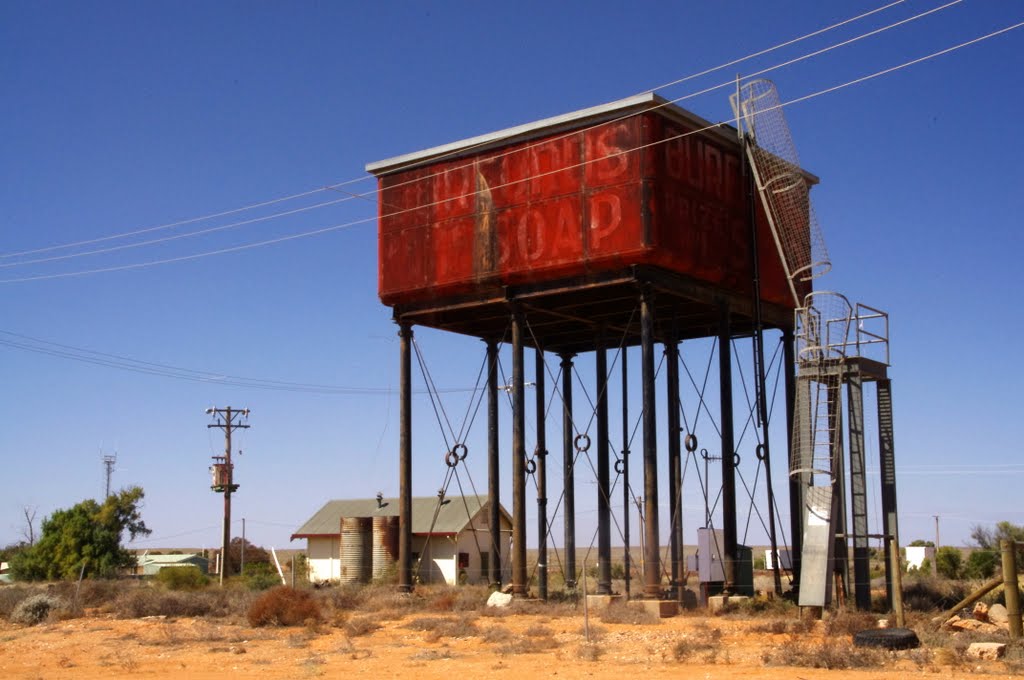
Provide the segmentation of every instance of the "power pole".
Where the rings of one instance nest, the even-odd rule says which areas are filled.
[[[111,480],[117,458],[116,453],[113,455],[102,455],[102,461],[105,468],[105,498],[108,498],[111,494]]]
[[[935,525],[935,534],[934,551],[935,551],[932,562],[932,568],[933,576],[938,576],[937,559],[939,547],[939,515],[934,515]]]
[[[239,488],[233,481],[232,447],[231,438],[233,429],[246,429],[250,427],[247,423],[240,422],[243,418],[247,421],[250,409],[234,409],[230,406],[226,408],[211,407],[206,410],[207,414],[214,416],[216,422],[209,424],[207,428],[218,428],[225,431],[225,456],[213,456],[214,463],[211,469],[213,476],[212,490],[224,494],[223,538],[219,571],[219,583],[223,585],[225,572],[229,571],[230,559],[228,552],[230,543],[231,503],[231,494]]]

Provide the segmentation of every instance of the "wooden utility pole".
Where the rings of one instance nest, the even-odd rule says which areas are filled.
[[[231,436],[234,429],[246,429],[250,427],[247,423],[240,422],[243,418],[247,421],[250,409],[234,409],[230,406],[226,408],[211,407],[206,410],[207,414],[214,416],[217,422],[209,424],[207,428],[221,428],[225,434],[225,456],[213,456],[214,464],[212,468],[214,475],[212,488],[215,492],[224,493],[224,508],[223,531],[221,557],[219,571],[219,582],[223,586],[225,573],[230,569],[230,558],[228,552],[230,544],[231,502],[231,494],[239,488],[233,481],[232,444]]]

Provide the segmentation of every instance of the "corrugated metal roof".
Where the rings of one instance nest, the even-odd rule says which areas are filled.
[[[196,554],[146,554],[144,555],[138,555],[138,561],[140,565],[145,564],[173,564],[190,561],[208,559]]]
[[[437,496],[425,497],[413,497],[412,502],[412,534],[458,534],[469,524],[471,518],[479,513],[487,504],[487,496],[453,496],[445,499],[439,509]],[[342,499],[329,501],[307,521],[292,534],[291,539],[315,536],[336,535],[340,534],[340,522],[342,517],[398,516],[399,502],[397,498],[383,498],[379,505],[376,498],[363,499]],[[510,515],[501,507],[500,512],[510,522]]]

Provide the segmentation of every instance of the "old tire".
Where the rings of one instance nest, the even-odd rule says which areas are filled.
[[[858,632],[854,635],[853,640],[855,646],[864,647],[877,647],[892,650],[900,650],[916,648],[920,646],[920,642],[915,632],[906,628],[885,628],[883,629],[871,629]]]

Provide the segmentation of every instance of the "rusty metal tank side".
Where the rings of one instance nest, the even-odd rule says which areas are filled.
[[[542,283],[649,264],[740,295],[750,294],[752,273],[751,206],[743,175],[739,144],[720,131],[701,130],[701,121],[677,108],[663,107],[596,123],[582,121],[576,129],[542,127],[526,140],[498,140],[478,150],[473,146],[456,157],[421,160],[417,166],[390,168],[380,173],[379,296],[386,305],[406,305],[458,296],[500,295],[503,286]],[[766,221],[758,220],[763,299],[782,305],[792,306],[785,279]]]

